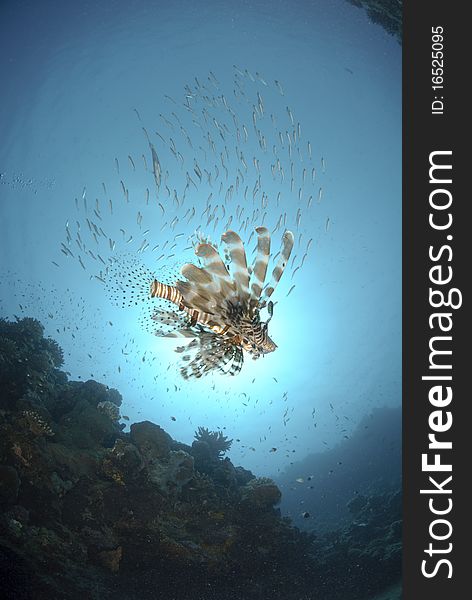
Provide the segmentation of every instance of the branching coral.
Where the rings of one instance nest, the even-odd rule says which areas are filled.
[[[198,427],[198,428],[194,436],[197,442],[205,442],[208,446],[213,456],[220,459],[230,448],[233,440],[228,439],[221,431],[211,431],[204,427]]]

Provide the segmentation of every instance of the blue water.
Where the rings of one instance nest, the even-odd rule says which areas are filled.
[[[147,2],[140,0],[93,2],[49,2],[2,2],[0,9],[0,70],[2,83],[0,121],[0,226],[2,315],[36,315],[64,349],[70,378],[94,378],[120,390],[125,400],[121,412],[133,421],[148,419],[160,424],[176,439],[190,443],[197,425],[222,429],[234,440],[230,458],[261,475],[277,475],[291,463],[340,443],[375,406],[399,406],[401,385],[401,46],[382,29],[369,22],[364,12],[341,0],[255,2]],[[259,159],[263,190],[269,198],[265,223],[273,230],[281,213],[296,236],[295,264],[285,272],[273,298],[277,302],[269,330],[278,350],[255,362],[247,359],[238,377],[210,376],[194,382],[180,378],[174,341],[154,337],[141,329],[138,311],[116,308],[98,278],[103,265],[86,250],[105,259],[131,253],[158,274],[164,265],[172,272],[193,258],[186,239],[198,227],[218,242],[228,216],[244,203],[243,192],[247,184],[247,215],[253,213],[252,193],[257,174],[252,157]],[[200,150],[202,132],[184,106],[186,84],[195,89],[195,77],[217,96],[223,95],[249,133],[248,142],[237,142],[230,115],[221,104],[206,107],[210,116],[207,128],[218,146],[216,155]],[[287,139],[282,147],[276,135],[264,153],[255,138],[251,115],[259,91],[265,104],[260,126],[270,140],[272,113],[279,131],[293,131],[286,106],[301,125],[301,159],[293,146],[294,183],[292,192]],[[228,213],[215,225],[200,217],[213,190],[212,207],[222,202],[228,185],[244,167],[234,159],[237,144],[243,149],[248,168],[247,180],[228,202]],[[226,186],[190,185],[182,211],[171,199],[174,187],[181,195],[187,169],[198,184],[192,165],[195,156],[202,170],[219,164]],[[142,127],[149,132],[167,176],[171,197],[164,193],[156,200],[149,149]],[[285,180],[270,175],[274,143],[284,165]],[[87,233],[87,216],[108,234],[97,243]],[[161,245],[184,232],[172,254],[158,261]],[[174,110],[195,146],[191,149],[174,118],[172,130],[159,115],[171,119]],[[174,140],[186,167],[157,136],[155,131]],[[229,123],[224,144],[210,118]],[[228,146],[228,184],[224,178],[219,155]],[[61,253],[61,241],[67,245],[66,223],[70,231],[72,258]],[[293,274],[311,237],[313,241],[303,267]],[[235,64],[244,75],[235,75],[245,96],[234,95]],[[76,241],[77,221],[87,249],[79,251]],[[284,227],[273,233],[273,247],[277,252]],[[183,213],[195,205],[197,216],[188,223]],[[304,167],[307,171],[300,201],[298,195]],[[100,221],[92,214],[98,197]],[[120,179],[129,191],[129,203],[124,197]],[[169,226],[174,215],[180,216],[176,226]],[[140,228],[137,222],[138,210],[144,216]],[[137,251],[145,238],[150,247]],[[151,202],[146,206],[146,188],[150,190]],[[242,236],[247,241],[254,222]],[[283,97],[273,80],[283,85]],[[297,208],[302,216],[296,228]],[[85,270],[77,261],[83,255]]]

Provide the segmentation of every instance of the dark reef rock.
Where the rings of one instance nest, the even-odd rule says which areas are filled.
[[[22,396],[29,399],[29,408],[40,402],[43,397],[56,391],[59,386],[67,380],[66,375],[57,369],[63,364],[63,354],[61,349],[55,341],[43,337],[44,329],[39,321],[29,318],[24,318],[13,323],[0,318],[0,388],[4,402],[16,403]]]
[[[171,451],[165,460],[157,462],[148,468],[148,474],[149,482],[157,488],[163,495],[178,495],[181,491],[183,486],[190,482],[194,476],[194,461],[192,456],[180,450],[176,451]]]
[[[335,533],[336,541],[324,540],[315,547],[313,535],[302,533],[279,515],[280,491],[272,480],[257,477],[222,456],[231,443],[224,435],[202,429],[191,447],[175,441],[159,426],[148,421],[132,424],[130,434],[123,433],[115,417],[122,399],[118,392],[95,382],[71,382],[57,369],[63,355],[53,342],[42,337],[43,329],[37,321],[27,319],[14,323],[0,322],[0,502],[3,512],[0,518],[0,573],[3,599],[48,599],[153,600],[158,597],[168,600],[330,600],[344,597],[332,591],[340,588],[347,564],[361,563],[381,570],[384,564],[393,571],[398,559],[400,527],[397,497],[367,498],[352,506],[354,521],[350,529]],[[332,577],[331,587],[324,588],[325,571]]]
[[[168,456],[171,446],[172,440],[171,436],[164,431],[160,426],[148,421],[132,424],[130,428],[130,436],[131,440],[140,450],[143,455],[150,463],[154,460]]]
[[[249,481],[242,489],[242,502],[252,508],[259,509],[269,508],[281,501],[281,493],[279,489],[271,479],[265,478],[257,478]]]
[[[353,597],[362,597],[367,594],[373,594],[399,581],[401,577],[402,497],[400,491],[393,492],[389,491],[382,494],[360,495],[353,498],[347,505],[354,517],[352,523],[340,530],[327,533],[315,543],[325,571],[326,582],[336,588],[339,577],[339,569],[343,568],[350,576],[350,589]],[[333,600],[344,596],[333,595]]]
[[[0,465],[0,505],[9,504],[13,504],[17,499],[20,485],[20,481],[17,470],[13,467],[8,465]]]
[[[236,467],[235,466],[235,471],[236,481],[238,486],[243,486],[247,484],[250,480],[254,478],[254,476],[251,471],[247,470],[240,466]]]
[[[365,9],[369,18],[372,22],[381,26],[391,35],[397,38],[398,42],[402,44],[403,4],[403,0],[348,0],[349,3],[359,8]]]

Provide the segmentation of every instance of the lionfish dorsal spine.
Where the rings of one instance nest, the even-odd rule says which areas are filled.
[[[261,305],[264,306],[275,290],[288,263],[294,244],[294,236],[292,232],[287,230],[284,234],[282,240],[282,246],[278,260],[272,272],[272,276],[261,297]]]
[[[208,274],[212,277],[212,282],[211,291],[214,296],[223,298],[227,298],[235,293],[236,287],[220,255],[213,245],[206,243],[197,244],[195,251],[196,256],[203,262],[204,268]]]
[[[251,309],[254,309],[258,304],[262,292],[268,266],[270,255],[270,250],[271,242],[269,230],[265,227],[260,227],[256,228],[256,233],[258,234],[257,249],[257,254],[253,266],[251,276]]]
[[[229,230],[222,235],[222,241],[226,244],[231,261],[231,263],[233,274],[233,280],[236,285],[238,298],[242,305],[247,304],[250,296],[249,287],[249,281],[250,277],[248,271],[246,255],[243,242],[240,237],[236,232]]]

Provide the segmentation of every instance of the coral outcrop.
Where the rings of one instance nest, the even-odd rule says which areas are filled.
[[[158,425],[147,421],[132,424],[130,433],[124,434],[119,422],[120,393],[96,382],[69,382],[59,368],[63,356],[57,344],[44,338],[42,325],[30,318],[11,323],[0,320],[0,502],[3,514],[0,520],[0,572],[3,598],[89,598],[156,599],[156,591],[165,599],[251,599],[303,597],[291,582],[294,571],[309,572],[311,539],[282,520],[276,507],[281,495],[274,482],[256,479],[253,474],[222,457],[232,443],[221,433],[200,428],[193,447],[177,442]]]
[[[402,44],[403,6],[403,0],[348,0],[349,3],[357,7],[362,8],[366,11],[369,18],[372,22],[381,26],[391,35],[397,38],[398,42]]]
[[[42,326],[30,318],[15,322],[0,321],[0,563],[1,596],[6,599],[25,600],[62,599],[119,600],[243,600],[332,600],[339,598],[348,578],[354,580],[358,594],[349,598],[363,600],[366,572],[373,591],[379,591],[379,581],[364,569],[374,567],[381,573],[384,564],[394,573],[398,560],[399,521],[389,518],[398,509],[398,498],[359,498],[349,507],[354,518],[351,527],[315,542],[315,536],[295,529],[289,519],[282,518],[277,507],[282,494],[272,479],[258,478],[242,467],[236,466],[224,455],[232,443],[222,433],[200,428],[191,447],[176,441],[158,425],[147,421],[132,424],[130,433],[125,433],[117,418],[121,401],[120,393],[94,381],[73,382],[59,368],[63,355],[56,343],[44,338]],[[363,565],[364,583],[352,572],[360,573],[359,564]]]
[[[281,493],[274,481],[268,478],[253,478],[242,488],[242,501],[251,507],[259,509],[266,507],[270,507],[278,503],[281,498]]]
[[[345,597],[339,587],[339,570],[343,569],[345,573],[349,573],[349,588],[352,598],[364,598],[367,594],[372,595],[401,580],[402,526],[402,494],[399,490],[355,496],[347,505],[352,517],[352,522],[341,529],[326,533],[314,542],[320,560],[320,566],[324,567],[326,585],[332,586],[332,600],[343,600]]]

